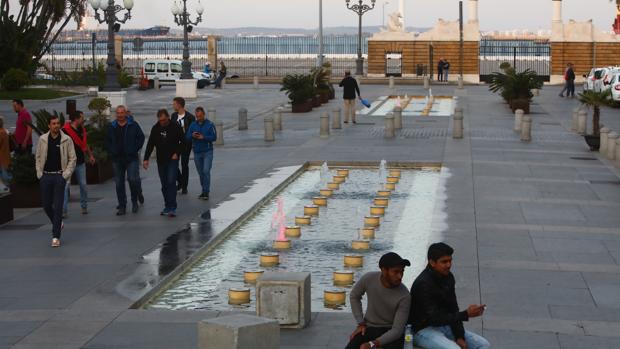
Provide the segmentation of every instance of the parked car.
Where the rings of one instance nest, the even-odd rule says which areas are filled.
[[[145,75],[148,80],[150,86],[154,86],[154,78],[158,78],[161,85],[174,85],[176,81],[181,79],[182,67],[182,62],[179,60],[146,60],[143,64],[143,70]],[[197,80],[197,87],[200,89],[210,85],[212,80],[209,79],[208,75],[201,72],[192,71],[193,78]]]
[[[603,90],[607,90],[611,88],[611,81],[614,76],[618,73],[620,73],[620,67],[609,67],[607,68],[603,68],[603,70],[601,74],[602,78],[601,79],[601,89]]]
[[[618,106],[619,103],[620,105],[620,72],[616,72],[611,79],[609,85],[611,89],[612,94],[612,98]]]
[[[600,91],[600,83],[597,82],[601,80],[603,68],[593,68],[588,75],[583,75],[585,79],[584,86],[584,91],[590,91],[588,90],[596,91]],[[598,90],[597,88],[598,85]]]

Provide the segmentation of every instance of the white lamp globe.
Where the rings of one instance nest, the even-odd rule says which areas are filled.
[[[134,5],[134,1],[132,0],[123,0],[123,2],[125,9],[130,10],[132,9]]]
[[[171,8],[171,10],[172,14],[177,15],[180,13],[180,10],[176,2],[174,2]]]
[[[201,3],[202,2],[198,2],[198,4],[196,8],[196,12],[200,15],[202,15],[204,12],[204,8]]]
[[[108,7],[109,3],[108,5],[108,0],[100,0],[99,3],[99,7],[100,9],[105,11]]]
[[[98,10],[99,6],[99,0],[89,0],[89,3],[94,10]]]

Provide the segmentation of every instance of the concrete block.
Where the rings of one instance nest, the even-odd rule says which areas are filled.
[[[217,139],[215,143],[215,145],[224,145],[224,133],[223,122],[218,120],[218,121],[215,122],[216,131],[217,135]]]
[[[331,128],[334,129],[342,129],[341,116],[341,109],[339,108],[335,108],[332,112],[332,123]]]
[[[394,126],[395,130],[399,130],[403,128],[402,124],[402,111],[403,111],[401,107],[397,106],[398,107],[395,107],[393,112],[394,114]]]
[[[581,110],[578,112],[577,123],[577,133],[582,135],[587,133],[587,113],[585,110]]]
[[[456,139],[462,139],[463,137],[463,121],[464,117],[463,114],[463,110],[461,107],[457,107],[455,111],[453,118],[453,138]]]
[[[272,142],[275,141],[274,132],[274,121],[272,117],[265,117],[264,122],[264,140],[268,142]]]
[[[281,327],[290,328],[304,328],[311,322],[311,273],[265,272],[262,277],[258,280],[256,288],[256,295],[257,299],[256,304],[258,316],[264,317],[277,320]]]
[[[615,160],[616,151],[615,146],[611,146],[611,145],[615,145],[617,140],[619,139],[619,135],[615,132],[610,132],[608,136],[607,143],[608,144],[607,151],[607,159],[610,160]]]
[[[524,112],[523,110],[519,109],[518,108],[515,112],[515,116],[514,131],[516,132],[520,132],[521,130],[522,123]]]
[[[524,142],[530,142],[532,139],[531,133],[532,125],[532,118],[529,116],[523,116],[522,124],[521,129],[521,141]]]
[[[248,130],[248,113],[247,109],[244,108],[240,108],[238,114],[238,130]]]
[[[321,115],[320,120],[320,138],[329,138],[330,132],[330,115],[326,112]]]
[[[201,349],[275,349],[280,348],[280,330],[278,322],[274,320],[248,315],[234,315],[204,320],[198,323],[198,348]]]
[[[197,80],[193,79],[180,79],[176,81],[176,96],[188,99],[193,99],[197,98]]]
[[[395,128],[394,117],[393,113],[388,113],[385,117],[385,129],[384,138],[388,139],[392,139],[395,138]]]
[[[608,140],[608,135],[610,131],[611,130],[603,126],[600,131],[600,146],[599,150],[600,154],[606,154],[607,150]]]

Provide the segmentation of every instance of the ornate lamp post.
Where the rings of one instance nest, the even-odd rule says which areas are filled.
[[[106,23],[108,26],[108,39],[107,43],[108,53],[106,62],[107,66],[105,74],[106,79],[103,91],[120,91],[121,89],[118,79],[118,71],[116,67],[114,45],[114,33],[120,31],[120,24],[126,23],[131,17],[131,11],[134,5],[133,0],[123,0],[124,7],[115,4],[114,0],[88,0],[95,12],[95,19],[100,23]],[[117,17],[118,13],[125,10],[127,11],[122,18]],[[102,16],[97,10],[102,9]]]
[[[351,0],[346,0],[347,9],[351,10],[357,14],[359,18],[358,39],[358,48],[356,64],[356,75],[363,75],[364,60],[362,56],[362,16],[367,12],[374,9],[376,0],[371,0],[371,5],[364,4],[363,0],[359,0],[351,6]]]
[[[191,21],[190,16],[187,10],[187,0],[181,0],[182,4],[182,7],[175,1],[172,6],[171,11],[174,16],[175,22],[178,25],[183,27],[184,36],[183,47],[183,55],[181,79],[193,79],[191,71],[191,63],[189,60],[190,56],[189,49],[188,33],[192,31],[193,27],[202,21],[202,16],[204,9],[199,0],[196,10],[198,16],[195,21]]]

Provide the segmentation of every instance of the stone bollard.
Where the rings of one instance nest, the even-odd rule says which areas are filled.
[[[395,85],[395,81],[393,76],[390,76],[389,79],[389,87],[392,91],[394,89]]]
[[[533,96],[537,97],[540,96],[540,90],[538,89],[532,89],[532,92]]]
[[[266,117],[264,120],[264,129],[265,133],[264,136],[264,140],[268,142],[272,142],[275,141],[274,132],[274,124],[273,117]]]
[[[578,113],[577,133],[581,135],[583,135],[587,133],[587,112],[584,110],[580,110]]]
[[[388,139],[392,139],[395,138],[394,119],[394,114],[392,113],[388,113],[385,117],[385,129],[384,138]]]
[[[339,108],[335,108],[332,112],[332,123],[331,128],[334,129],[342,129],[341,116],[341,109]]]
[[[259,89],[259,78],[256,76],[254,76],[253,79],[253,83],[254,89]]]
[[[429,89],[430,87],[430,77],[428,76],[424,76],[424,87],[425,89]]]
[[[320,120],[320,138],[328,138],[330,134],[330,117],[328,113],[325,112],[321,115]]]
[[[273,319],[259,317],[243,314],[224,316],[201,321],[198,325],[198,349],[242,349],[246,348],[261,349],[271,349],[280,347],[280,325],[278,321]]]
[[[454,114],[453,121],[453,138],[456,139],[462,139],[463,137],[463,121],[464,117],[463,114],[463,110],[461,107],[457,107]]]
[[[282,121],[282,108],[277,108],[274,114],[274,130],[277,131],[281,131],[283,130]]]
[[[517,109],[515,112],[515,116],[514,131],[516,132],[520,132],[521,130],[523,117],[524,115],[524,111],[520,109]]]
[[[248,130],[248,113],[247,109],[244,108],[240,108],[238,114],[238,130]]]
[[[608,136],[608,138],[607,142],[609,146],[607,148],[607,159],[611,160],[615,160],[617,158],[615,157],[616,153],[615,144],[616,144],[619,137],[619,135],[615,132],[610,132]],[[613,145],[615,146],[610,146]]]
[[[215,126],[216,130],[217,138],[215,142],[215,145],[224,145],[224,133],[223,122],[218,120],[218,121],[215,122]]]
[[[458,78],[458,89],[462,89],[464,88],[464,84],[463,77],[459,75]]]
[[[611,130],[603,126],[600,131],[600,146],[599,150],[600,154],[606,154],[608,145],[608,136],[610,131]],[[609,145],[612,146],[616,146],[614,145]]]
[[[394,126],[395,130],[399,130],[403,128],[402,124],[402,108],[398,106],[397,105],[394,109],[393,113],[394,115]]]
[[[216,109],[210,108],[207,110],[207,119],[214,123],[217,121]]]
[[[620,166],[620,139],[618,139],[616,140],[615,149],[615,155],[616,161]]]
[[[531,135],[532,122],[532,118],[529,116],[523,116],[522,124],[521,129],[521,141],[526,142],[530,142],[532,138]]]
[[[576,132],[577,132],[578,126],[578,114],[581,109],[580,107],[576,107],[573,111],[572,118],[571,127],[571,131]]]

